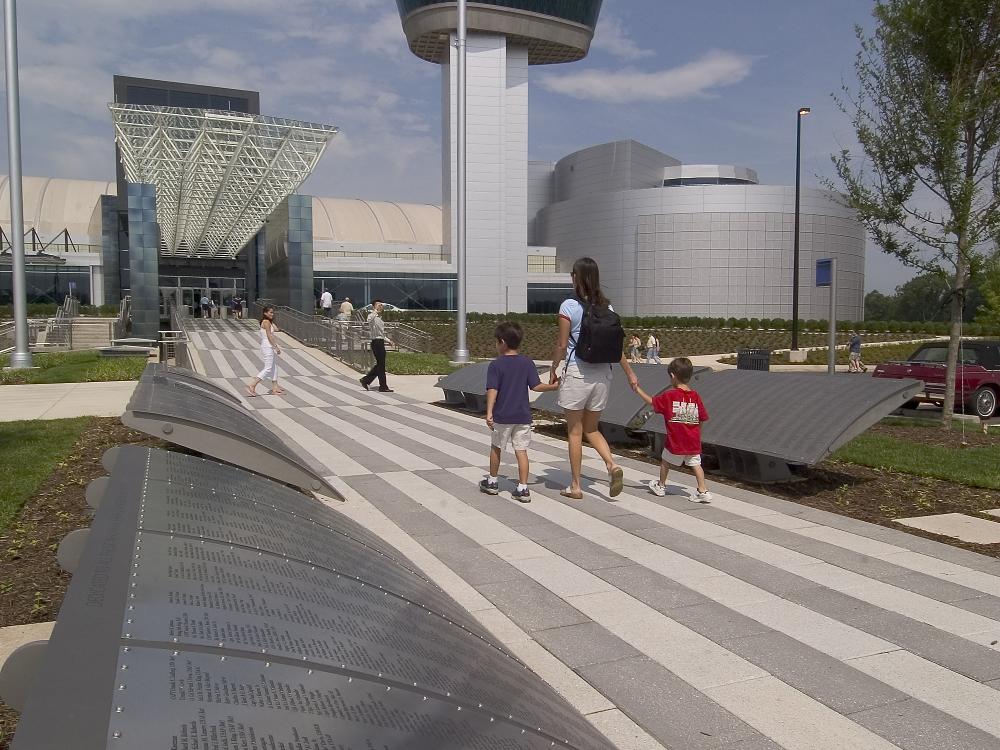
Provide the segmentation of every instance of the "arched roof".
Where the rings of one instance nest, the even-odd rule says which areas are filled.
[[[39,235],[47,239],[67,228],[74,241],[84,243],[100,243],[101,232],[100,209],[100,195],[116,195],[116,183],[90,180],[36,177],[27,176],[22,179],[23,213],[25,232],[34,227]],[[0,178],[0,224],[10,227],[9,177],[3,174]]]
[[[442,208],[435,205],[384,202],[354,199],[313,197],[313,238],[315,242],[324,241],[375,244],[392,243],[429,245],[442,245]]]

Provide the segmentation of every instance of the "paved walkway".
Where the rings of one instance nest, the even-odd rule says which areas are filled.
[[[121,382],[68,383],[57,384],[15,385],[0,386],[0,421],[55,419],[84,416],[96,416],[119,417],[123,413],[136,385],[135,381]]]
[[[533,503],[526,505],[477,492],[490,439],[482,420],[394,394],[368,393],[318,355],[289,341],[279,365],[288,395],[246,400],[257,413],[324,463],[347,500],[330,507],[360,521],[400,549],[584,714],[620,749],[674,748],[883,750],[997,749],[1000,737],[1000,561],[888,529],[717,484],[712,506],[692,505],[690,477],[674,473],[668,497],[654,498],[642,485],[653,467],[626,460],[626,492],[609,501],[603,464],[588,452],[586,500],[565,502],[557,493],[568,481],[564,443],[537,434],[532,445]],[[259,366],[253,332],[226,321],[210,321],[193,337],[208,375],[237,389]]]

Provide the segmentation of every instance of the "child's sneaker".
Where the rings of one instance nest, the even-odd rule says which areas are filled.
[[[487,494],[494,495],[498,495],[499,491],[498,482],[495,480],[491,482],[488,478],[484,478],[479,484],[480,491]]]
[[[666,488],[656,480],[649,480],[647,483],[648,488],[653,494],[657,496],[662,497],[666,495]]]
[[[527,487],[520,489],[515,487],[515,488],[511,493],[512,498],[522,503],[531,503],[530,491]]]
[[[710,492],[706,490],[705,492],[697,491],[694,496],[689,498],[691,502],[701,503],[706,504],[711,502],[712,496]]]

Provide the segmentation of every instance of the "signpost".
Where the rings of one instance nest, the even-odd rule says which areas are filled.
[[[836,350],[836,297],[837,289],[836,258],[818,259],[816,265],[816,287],[830,287],[830,304],[828,334],[828,374],[835,374]]]

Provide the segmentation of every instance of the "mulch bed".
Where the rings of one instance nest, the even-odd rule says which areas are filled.
[[[19,516],[0,536],[0,626],[18,625],[54,620],[58,612],[71,577],[59,568],[55,556],[60,540],[73,529],[89,527],[91,520],[85,498],[86,486],[94,479],[108,475],[101,464],[102,455],[113,446],[127,444],[161,447],[165,444],[145,434],[128,429],[116,418],[94,418],[67,456],[26,503]],[[0,750],[8,749],[16,725],[17,713],[0,702]]]
[[[941,480],[876,469],[830,460],[807,469],[802,479],[792,482],[762,484],[738,481],[712,471],[710,459],[707,455],[705,466],[709,478],[718,483],[738,487],[895,529],[1000,559],[1000,544],[974,544],[897,524],[893,519],[948,513],[966,513],[990,521],[1000,521],[980,513],[984,509],[1000,508],[1000,491],[976,488]],[[996,445],[997,434],[986,435],[973,424],[963,433],[959,427],[949,432],[926,427],[889,424],[879,424],[869,429],[868,433],[944,447],[958,447],[963,441],[970,446]],[[658,459],[651,458],[644,449],[612,446],[613,452],[654,465],[659,465]],[[539,433],[565,440],[565,428],[560,424],[535,426]]]

